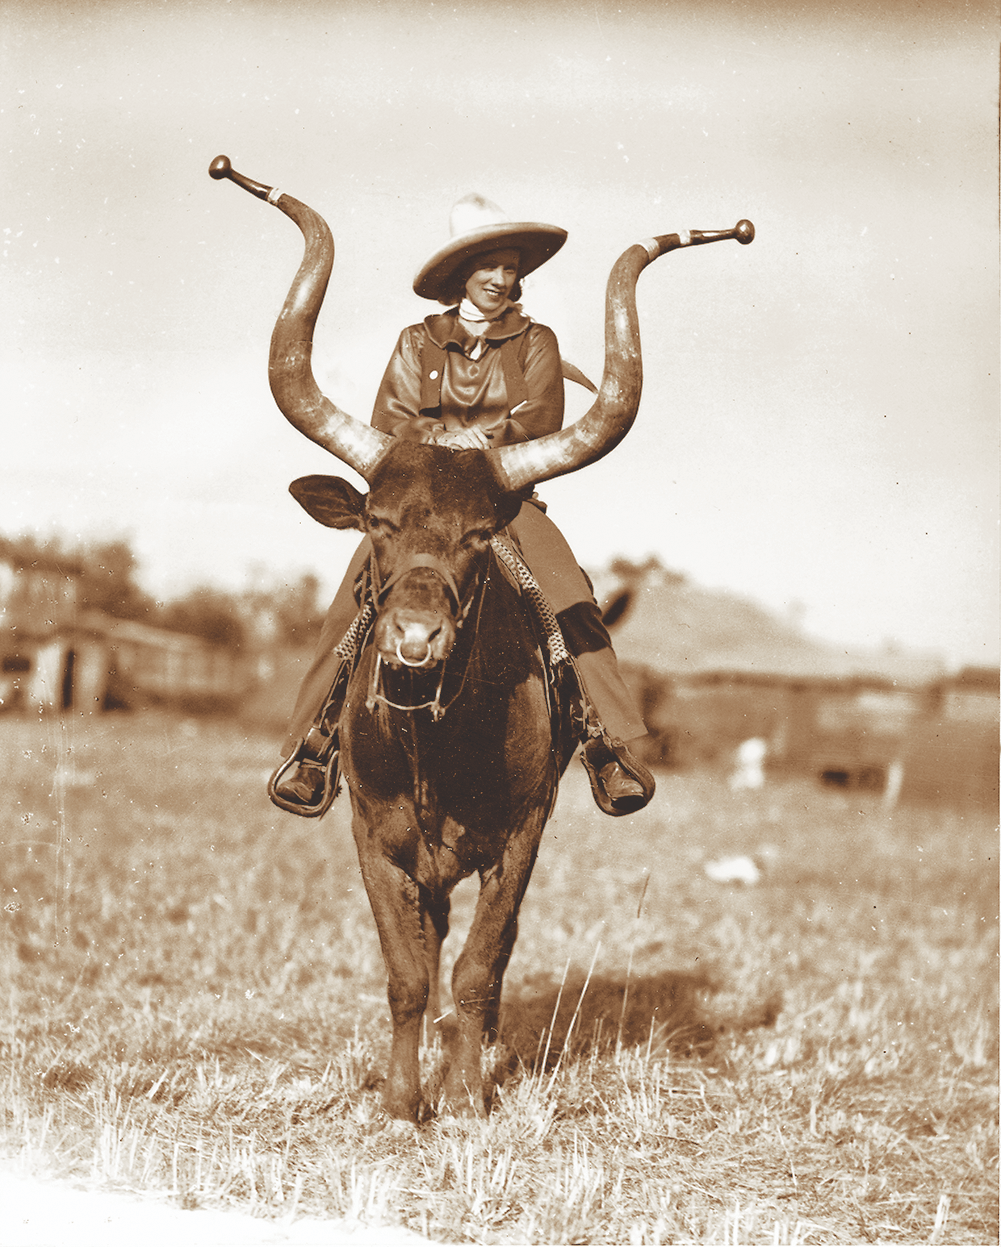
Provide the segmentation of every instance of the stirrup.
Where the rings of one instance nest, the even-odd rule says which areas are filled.
[[[267,792],[272,803],[281,809],[299,816],[313,818],[320,817],[328,811],[339,791],[339,749],[333,748],[326,759],[308,757],[306,753],[306,739],[303,738],[272,774],[268,782]],[[324,770],[324,783],[321,795],[314,803],[308,804],[285,797],[278,792],[278,786],[287,773],[302,762],[308,762]]]
[[[324,703],[305,736],[299,739],[291,753],[277,768],[269,779],[267,790],[269,798],[279,809],[304,817],[320,817],[327,812],[340,789],[338,724],[353,663],[356,657],[370,607],[366,605],[358,615],[335,652],[339,655],[340,661]],[[322,770],[324,779],[322,793],[314,802],[308,803],[284,796],[278,792],[278,786],[292,768],[305,762]]]
[[[622,769],[642,787],[644,800],[639,809],[644,808],[652,798],[656,789],[656,783],[653,775],[630,751],[621,739],[609,737],[603,732],[586,741],[580,755],[583,764],[587,772],[594,800],[603,812],[616,818],[638,811],[617,808],[609,797],[600,778],[601,769],[611,762],[617,762]]]

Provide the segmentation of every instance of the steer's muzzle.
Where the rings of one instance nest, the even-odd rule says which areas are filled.
[[[449,614],[432,608],[414,607],[400,604],[387,606],[376,621],[375,640],[382,661],[391,666],[429,669],[443,662],[450,652],[455,640],[456,626]]]
[[[381,661],[395,668],[406,667],[425,670],[435,667],[446,659],[456,639],[460,611],[459,590],[451,573],[441,561],[425,554],[409,556],[383,586],[378,595],[380,608],[374,631],[374,638]]]

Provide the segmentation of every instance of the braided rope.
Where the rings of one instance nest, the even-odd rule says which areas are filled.
[[[342,661],[351,661],[355,656],[360,640],[366,632],[375,613],[374,605],[368,600],[355,618],[334,652]]]
[[[554,665],[568,661],[570,656],[557,619],[548,600],[529,569],[513,550],[496,536],[490,541],[494,552],[511,572],[520,586],[534,611],[544,633],[548,650]]]
[[[345,684],[343,678],[345,670],[353,667],[361,642],[376,612],[370,600],[360,610],[340,642],[333,651],[339,661],[339,665],[330,688],[303,744],[310,746],[311,760],[323,762],[329,757],[329,752],[334,746],[334,735],[342,706]],[[336,711],[337,717],[332,718],[327,717]],[[313,738],[318,731],[319,737]]]

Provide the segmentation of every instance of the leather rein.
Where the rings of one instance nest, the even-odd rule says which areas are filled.
[[[423,567],[435,574],[447,588],[455,606],[457,634],[462,628],[476,602],[474,640],[478,634],[485,590],[489,577],[489,568],[479,571],[463,599],[454,578],[442,561],[429,554],[415,554],[406,559],[386,582],[382,582],[374,554],[370,560],[369,569],[372,597],[377,609],[381,607],[393,586],[410,571]],[[368,695],[365,704],[367,710],[372,712],[377,704],[403,711],[430,709],[433,722],[438,723],[463,690],[474,646],[471,642],[459,686],[447,703],[442,704],[441,698],[449,654],[441,663],[437,686],[431,699],[418,703],[407,704],[393,701],[382,690],[382,656],[376,649]],[[402,666],[412,669],[430,670],[430,641],[425,658],[418,662],[409,661],[402,655],[398,641],[397,656]]]

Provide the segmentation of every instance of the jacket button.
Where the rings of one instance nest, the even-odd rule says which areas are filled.
[[[429,374],[429,380],[436,380],[439,375],[438,370],[432,370]]]

